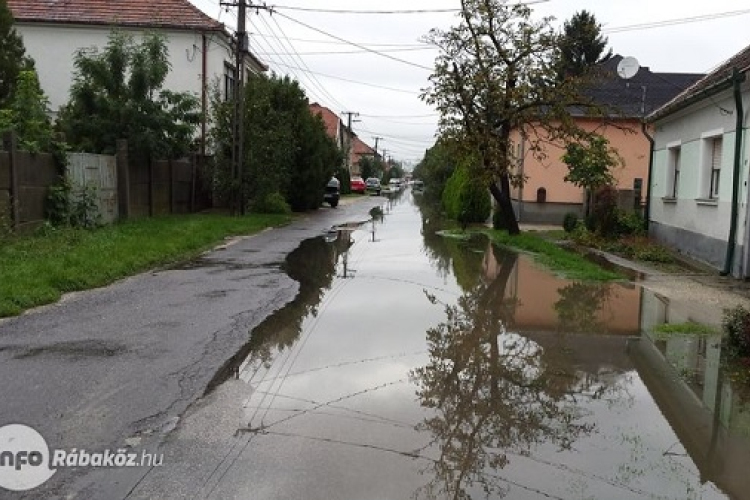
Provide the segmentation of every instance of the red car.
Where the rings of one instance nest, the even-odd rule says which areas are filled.
[[[357,176],[351,178],[350,186],[352,192],[357,193],[364,194],[366,191],[366,183],[362,178]]]

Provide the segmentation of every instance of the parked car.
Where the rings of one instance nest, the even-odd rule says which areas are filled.
[[[419,180],[414,180],[412,183],[412,191],[415,193],[419,193],[423,192],[424,188],[424,184],[423,181]]]
[[[391,178],[389,182],[389,186],[392,191],[399,191],[404,188],[403,180],[399,178]]]
[[[357,193],[364,194],[366,190],[366,186],[365,182],[362,178],[358,176],[351,177],[351,182],[350,184],[352,192]]]
[[[339,202],[340,196],[340,181],[336,177],[332,177],[328,183],[325,190],[324,197],[324,202],[328,203],[332,208],[336,208]]]
[[[377,195],[381,194],[382,187],[378,178],[371,177],[366,180],[366,188],[368,192],[373,193]]]

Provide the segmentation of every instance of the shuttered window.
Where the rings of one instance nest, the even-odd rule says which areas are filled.
[[[720,172],[722,160],[722,137],[718,137],[711,139],[711,162],[710,183],[708,197],[711,199],[716,199],[719,195],[719,190]]]

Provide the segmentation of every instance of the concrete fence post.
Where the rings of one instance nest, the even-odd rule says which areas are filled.
[[[11,220],[13,229],[17,230],[20,225],[20,201],[19,178],[17,152],[17,136],[13,131],[3,133],[3,148],[9,153],[10,173],[10,198]]]
[[[117,151],[116,155],[117,187],[117,198],[119,217],[124,220],[130,217],[130,190],[129,171],[128,144],[126,139],[119,139],[116,145]]]

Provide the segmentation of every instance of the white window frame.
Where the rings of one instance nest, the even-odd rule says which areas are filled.
[[[682,144],[678,141],[667,145],[668,155],[668,183],[667,181],[668,191],[667,198],[677,199],[679,193],[680,171],[681,170],[682,154],[681,155]]]
[[[704,199],[714,201],[719,200],[720,190],[721,167],[723,162],[723,129],[716,129],[702,134],[701,137],[702,160],[701,165],[701,194]]]

